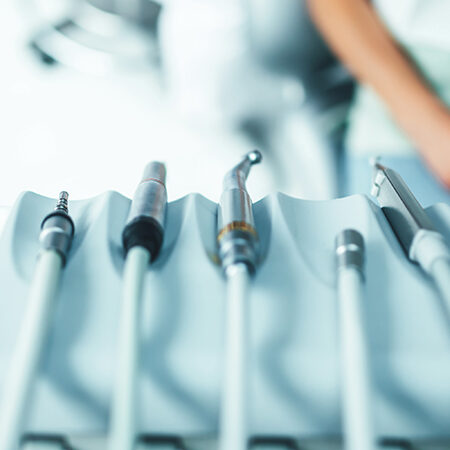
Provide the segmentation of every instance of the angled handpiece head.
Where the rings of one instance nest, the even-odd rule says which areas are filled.
[[[68,206],[68,198],[69,194],[65,191],[61,191],[55,209],[45,217],[41,224],[41,232],[39,238],[42,250],[53,250],[60,254],[64,265],[73,240],[73,238],[75,229],[73,221],[69,215]]]
[[[257,150],[253,150],[245,155],[242,161],[239,163],[228,172],[226,174],[224,178],[223,184],[223,188],[224,192],[228,190],[235,189],[239,189],[246,192],[246,187],[245,183],[250,171],[251,166],[259,163],[262,161],[262,157],[261,153]]]
[[[427,230],[434,231],[433,225],[422,207],[398,173],[376,162],[374,164],[374,171],[373,184],[371,193],[377,200],[406,254],[409,256],[411,246],[415,237],[420,230]]]
[[[218,220],[218,234],[217,239],[219,251],[219,256],[222,266],[225,271],[232,265],[240,263],[246,264],[251,274],[255,272],[258,256],[258,236],[255,227],[252,208],[252,201],[246,189],[245,183],[250,170],[251,166],[258,163],[262,160],[262,155],[259,151],[255,150],[245,155],[242,161],[226,174],[223,183],[223,191],[219,205]]]
[[[149,251],[152,262],[158,256],[163,240],[167,199],[167,193],[165,184],[166,176],[165,164],[158,162],[151,162],[146,167],[142,179],[135,192],[126,224],[122,234],[123,247],[126,253],[131,248],[135,246],[140,246],[145,248]]]

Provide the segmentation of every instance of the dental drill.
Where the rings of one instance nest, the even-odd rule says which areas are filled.
[[[373,428],[371,405],[371,387],[370,374],[367,351],[367,344],[364,329],[363,304],[364,300],[364,241],[362,236],[357,230],[345,229],[337,235],[335,244],[337,275],[337,288],[339,307],[339,318],[341,362],[342,396],[345,449],[350,450],[376,450],[376,440]]]
[[[442,235],[436,231],[425,211],[397,172],[378,163],[374,163],[374,177],[372,189],[372,194],[377,200],[381,208],[406,255],[411,261],[418,264],[423,270],[433,280],[438,291],[450,312],[450,251]]]
[[[46,216],[41,225],[41,232],[39,238],[41,248],[36,265],[26,308],[18,339],[6,377],[2,387],[3,394],[1,399],[0,418],[0,449],[5,450],[17,450],[21,442],[26,408],[38,370],[40,359],[47,334],[51,324],[54,303],[62,270],[66,262],[68,253],[74,236],[74,224],[68,213],[68,193],[64,191],[59,194],[59,198],[55,210]]]
[[[128,218],[122,235],[123,247],[126,255],[124,273],[122,310],[121,310],[115,386],[113,398],[110,434],[108,442],[108,450],[131,450],[135,447],[136,433],[136,389],[139,354],[139,328],[140,306],[143,290],[145,275],[148,265],[156,259],[162,246],[167,200],[167,194],[165,185],[166,171],[164,164],[157,162],[151,162],[145,168],[142,180],[138,186],[133,198]]]
[[[219,440],[219,450],[246,450],[248,438],[247,425],[247,398],[248,388],[247,384],[248,338],[248,297],[250,281],[256,270],[259,242],[254,222],[251,199],[246,189],[245,183],[252,165],[259,163],[262,159],[260,152],[256,150],[248,153],[242,161],[225,175],[223,186],[223,191],[219,205],[217,242],[220,261],[227,283],[226,324],[226,338],[224,384],[222,395]]]

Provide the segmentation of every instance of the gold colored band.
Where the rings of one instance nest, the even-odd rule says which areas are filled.
[[[258,236],[256,230],[249,224],[247,222],[239,221],[234,221],[225,226],[218,234],[217,239],[219,241],[229,232],[235,230],[243,231],[248,232],[253,235],[256,239]]]
[[[159,179],[150,177],[151,178],[148,178],[141,180],[140,184],[145,182],[154,181],[158,183],[164,187],[165,189],[165,184],[160,180]]]

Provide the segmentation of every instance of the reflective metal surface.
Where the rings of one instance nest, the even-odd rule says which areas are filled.
[[[421,229],[435,230],[424,210],[406,184],[397,172],[378,163],[374,164],[374,178],[372,190],[372,194],[377,200],[392,227],[404,250],[408,254],[415,236]]]
[[[259,239],[255,227],[251,199],[246,188],[246,180],[252,165],[257,164],[263,159],[260,151],[255,150],[246,154],[243,160],[225,175],[223,183],[223,189],[218,211],[218,233],[217,237],[219,257],[225,273],[229,267],[235,264],[245,263],[252,274],[255,270],[258,258]]]
[[[151,162],[146,167],[142,179],[135,192],[127,221],[128,224],[138,217],[143,216],[147,216],[155,219],[164,228],[167,199],[167,193],[165,185],[166,173],[166,169],[164,164],[159,162]]]

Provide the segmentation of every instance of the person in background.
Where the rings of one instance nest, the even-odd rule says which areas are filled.
[[[368,156],[382,155],[381,162],[399,171],[419,200],[425,205],[441,201],[450,202],[450,0],[338,0],[307,0],[312,19],[332,49],[359,81],[350,114],[345,146],[349,155],[348,174],[351,193],[366,191],[370,180]]]

